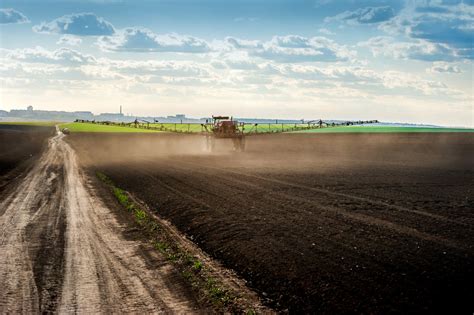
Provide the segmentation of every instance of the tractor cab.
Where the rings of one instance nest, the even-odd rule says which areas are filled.
[[[222,138],[234,138],[242,136],[242,132],[239,128],[239,123],[230,117],[226,116],[213,116],[212,118],[213,120],[211,130],[215,137]]]
[[[214,123],[213,130],[214,134],[218,137],[234,137],[239,134],[240,131],[238,127],[238,123],[237,121],[229,120],[219,120],[221,121],[217,121]]]
[[[214,149],[216,139],[231,139],[233,143],[234,151],[245,151],[245,140],[243,128],[239,122],[232,119],[232,117],[226,116],[212,116],[212,123],[201,124],[207,133],[207,146],[209,150],[213,151]]]

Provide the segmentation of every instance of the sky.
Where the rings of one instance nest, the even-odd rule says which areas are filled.
[[[227,0],[166,0],[0,0],[0,110],[21,109],[31,104],[35,109],[104,112],[118,112],[120,105],[126,114],[155,117],[183,113],[191,117],[206,117],[215,114],[254,118],[325,119],[376,119],[383,121],[474,127],[473,92],[473,68],[474,0]]]

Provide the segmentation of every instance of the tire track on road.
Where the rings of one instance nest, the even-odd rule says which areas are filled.
[[[5,209],[0,218],[0,253],[0,282],[2,286],[0,290],[0,313],[34,313],[41,309],[39,299],[42,292],[39,292],[35,281],[33,266],[29,256],[30,241],[27,236],[26,229],[29,223],[33,221],[37,211],[43,211],[45,208],[37,209],[36,205],[41,204],[44,197],[51,189],[51,184],[44,180],[50,176],[50,166],[56,162],[57,158],[54,153],[57,148],[57,140],[59,135],[49,140],[48,149],[39,162],[19,184],[0,204],[0,208]]]
[[[177,271],[149,245],[145,246],[139,241],[124,239],[123,233],[126,228],[119,223],[115,215],[104,203],[79,169],[75,152],[64,140],[64,135],[57,130],[57,135],[50,139],[48,147],[38,162],[20,183],[0,203],[0,208],[5,209],[0,218],[0,307],[0,313],[38,313],[49,312],[70,313],[194,313],[199,311],[199,305],[189,293],[183,282],[169,282]],[[149,268],[150,257],[161,263],[159,268]],[[148,257],[143,257],[148,249]]]

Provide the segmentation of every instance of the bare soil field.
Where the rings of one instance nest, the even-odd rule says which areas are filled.
[[[269,305],[280,311],[316,313],[472,313],[474,297],[472,286],[474,282],[474,137],[470,134],[296,134],[248,137],[246,153],[231,153],[225,148],[211,155],[202,151],[204,140],[198,136],[156,135],[105,135],[91,134],[71,135],[68,140],[78,152],[82,163],[93,171],[101,170],[117,184],[148,204],[158,215],[170,221],[208,253],[239,274],[264,297]]]
[[[42,150],[46,146],[48,137],[52,135],[54,131],[54,127],[48,127],[20,125],[0,125],[0,192],[6,183],[20,174],[38,159]]]

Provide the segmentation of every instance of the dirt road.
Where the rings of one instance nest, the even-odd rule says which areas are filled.
[[[59,132],[49,142],[48,147],[38,162],[20,182],[5,190],[0,202],[0,313],[75,312],[85,313],[98,312],[194,312],[199,308],[185,285],[175,279],[174,269],[154,252],[139,242],[124,238],[126,227],[120,223],[112,212],[97,195],[85,176],[79,170],[74,151],[63,139],[64,135]]]

